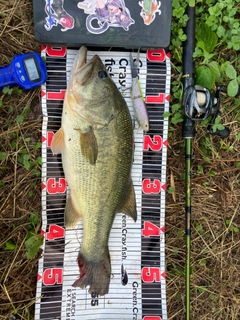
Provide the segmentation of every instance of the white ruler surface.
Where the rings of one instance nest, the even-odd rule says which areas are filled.
[[[46,85],[42,87],[43,132],[42,141],[42,232],[44,236],[43,255],[39,262],[39,270],[36,297],[35,319],[90,320],[100,319],[105,320],[128,320],[132,319],[157,320],[167,320],[166,295],[165,249],[164,227],[165,223],[165,200],[168,120],[162,116],[169,108],[170,80],[170,62],[169,55],[163,49],[148,50],[140,55],[140,67],[139,78],[146,101],[150,123],[150,130],[146,134],[140,129],[135,117],[130,96],[131,77],[129,57],[129,52],[103,51],[88,51],[87,61],[97,52],[107,68],[110,75],[121,91],[128,105],[133,120],[135,149],[132,171],[132,178],[136,195],[138,218],[136,222],[124,214],[117,214],[109,237],[109,248],[111,257],[112,273],[108,295],[100,297],[94,293],[88,294],[87,290],[72,287],[73,282],[79,277],[77,258],[82,239],[83,231],[81,220],[75,229],[64,229],[64,211],[68,190],[67,183],[64,177],[60,155],[53,156],[50,147],[53,135],[60,128],[63,102],[65,92],[70,72],[77,50],[62,48],[42,47],[42,55],[46,60],[48,75]],[[137,53],[132,53],[135,59]]]

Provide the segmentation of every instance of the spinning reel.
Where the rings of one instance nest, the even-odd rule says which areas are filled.
[[[220,95],[221,91],[225,91],[225,86],[218,87],[215,95],[211,94],[209,90],[204,87],[200,85],[196,85],[194,86],[188,86],[184,92],[182,104],[183,104],[185,114],[190,120],[195,121],[202,121],[211,116],[210,122],[207,128],[207,133],[212,134],[216,134],[222,138],[226,138],[230,135],[230,130],[226,127],[222,130],[217,129],[214,133],[213,128],[212,128],[218,115],[220,114]]]

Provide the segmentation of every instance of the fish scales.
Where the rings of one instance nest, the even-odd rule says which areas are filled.
[[[74,149],[71,153],[71,146],[65,162],[63,156],[63,163],[66,164],[65,172],[71,167],[71,176],[74,180],[71,184],[75,185],[75,189],[71,191],[71,198],[75,192],[78,196],[76,198],[76,207],[81,208],[84,226],[84,230],[91,230],[91,233],[84,233],[84,239],[88,249],[92,246],[92,251],[102,246],[99,241],[108,239],[108,235],[102,227],[102,224],[109,224],[108,231],[110,232],[111,225],[116,211],[121,204],[126,185],[126,180],[128,180],[131,163],[132,143],[130,134],[128,134],[128,138],[124,140],[124,135],[119,132],[119,128],[125,129],[131,124],[128,120],[128,116],[122,112],[114,122],[114,120],[106,127],[100,130],[96,131],[95,135],[98,145],[98,157],[95,165],[91,165],[81,154],[80,150]],[[72,144],[78,145],[79,138],[76,134],[76,140],[72,139]],[[96,244],[91,238],[96,234]],[[112,157],[112,153],[117,156]],[[121,125],[117,124],[121,121]],[[72,162],[70,164],[67,159]],[[76,158],[75,154],[79,155]]]
[[[89,286],[89,293],[96,292],[100,295],[108,293],[111,274],[111,265],[108,244],[109,235],[116,213],[121,212],[126,213],[136,221],[137,217],[135,195],[131,177],[131,170],[133,154],[133,132],[130,114],[125,101],[116,86],[107,74],[105,67],[98,56],[94,57],[86,64],[86,48],[82,47],[77,55],[72,69],[64,102],[61,128],[55,135],[51,146],[53,153],[61,152],[64,172],[70,191],[65,210],[65,226],[73,229],[81,216],[83,220],[83,237],[80,251],[78,257],[78,263],[80,271],[80,277],[72,285],[83,288]]]

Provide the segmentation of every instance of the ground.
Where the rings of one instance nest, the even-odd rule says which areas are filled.
[[[240,107],[238,99],[231,99],[224,96],[223,102],[224,108],[222,116],[223,124],[230,128],[231,132],[229,139],[221,140],[218,136],[207,136],[205,127],[198,125],[196,137],[193,141],[193,164],[191,172],[192,184],[192,206],[191,265],[192,269],[191,284],[191,309],[192,319],[204,320],[211,319],[240,319],[240,254],[239,250],[240,238],[240,220],[239,215],[240,193],[240,139],[236,138],[239,132]],[[41,122],[40,89],[26,92],[18,90],[0,92],[0,201],[0,319],[34,319],[34,306],[39,252],[34,259],[27,259],[26,240],[39,233],[41,225],[41,143]],[[184,276],[185,258],[185,221],[184,142],[181,136],[181,124],[170,126],[167,171],[168,186],[173,187],[168,189],[166,205],[166,253],[168,318],[178,320],[184,319],[185,280]],[[0,60],[1,66],[8,64],[14,55],[31,51],[40,52],[40,45],[34,40],[32,0],[0,0]],[[176,79],[178,75],[173,67],[172,79]]]

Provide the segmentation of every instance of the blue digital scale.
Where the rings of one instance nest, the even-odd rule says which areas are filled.
[[[32,52],[31,53],[23,54],[15,56],[10,64],[6,66],[0,68],[0,90],[7,86],[12,87],[19,86],[26,90],[29,90],[41,85],[46,82],[47,76],[47,71],[46,66],[43,60],[39,54]]]

